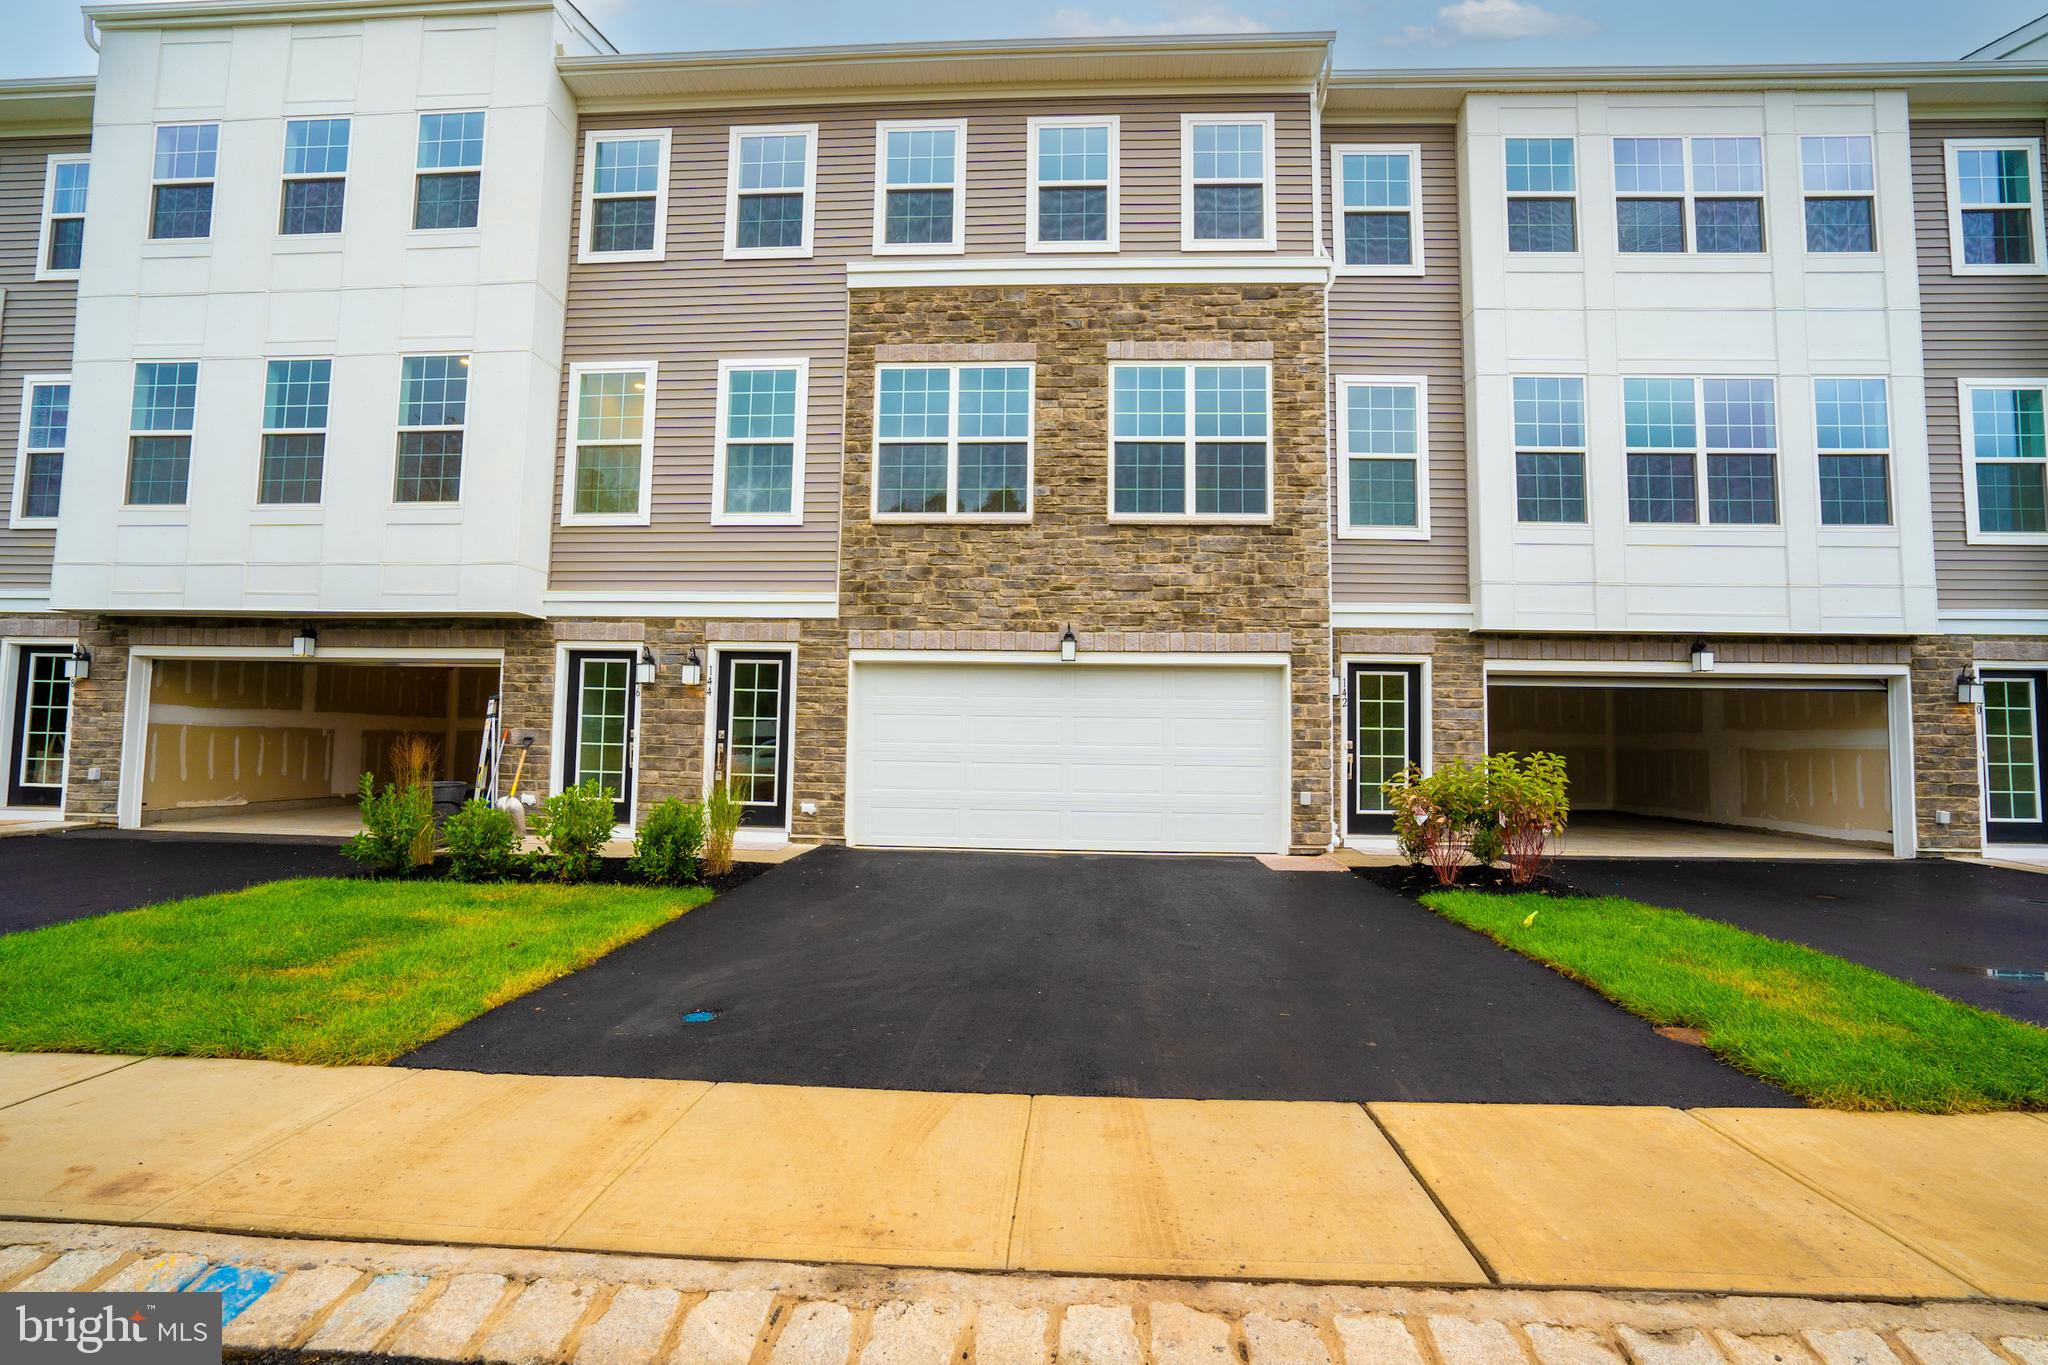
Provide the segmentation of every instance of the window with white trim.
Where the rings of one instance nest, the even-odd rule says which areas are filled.
[[[41,224],[35,274],[38,279],[76,278],[82,262],[82,247],[90,177],[89,156],[82,154],[54,154],[47,159]]]
[[[1275,244],[1274,199],[1273,115],[1186,115],[1182,117],[1182,236],[1184,249],[1273,248]]]
[[[800,524],[808,405],[808,361],[800,360],[724,360],[720,361],[713,509],[713,524]]]
[[[429,231],[472,229],[478,226],[486,117],[483,111],[423,113],[419,115],[413,229]]]
[[[67,438],[70,395],[70,376],[29,376],[23,379],[22,415],[15,468],[15,496],[11,519],[15,526],[54,525],[60,510],[64,455]]]
[[[1113,518],[1265,519],[1270,515],[1272,482],[1270,402],[1272,368],[1267,364],[1119,364],[1111,366],[1112,433],[1111,514]]]
[[[1347,275],[1422,274],[1423,248],[1419,217],[1421,197],[1419,144],[1375,146],[1340,146],[1332,149],[1334,231],[1338,252],[1338,273]]]
[[[1967,539],[1974,542],[2048,543],[2048,424],[2044,424],[2044,410],[2048,410],[2048,382],[2037,380],[1999,381],[1963,381],[1961,390],[1966,478]]]
[[[878,122],[874,250],[883,253],[958,253],[964,250],[965,204],[965,148],[967,125],[964,121]]]
[[[332,365],[325,357],[268,361],[258,495],[259,505],[318,505],[322,496]]]
[[[125,501],[129,506],[183,506],[187,501],[196,399],[197,361],[142,361],[135,364]]]
[[[1584,524],[1587,520],[1585,453],[1584,379],[1576,377],[1523,376],[1512,379],[1513,423],[1515,441],[1517,518],[1525,524]]]
[[[1340,535],[1355,538],[1427,538],[1428,532],[1427,423],[1426,378],[1340,376],[1337,381],[1340,470]]]
[[[1842,136],[1810,136],[1800,138],[1806,250],[1814,254],[1865,253],[1875,251],[1873,142],[1867,134]]]
[[[1757,137],[1616,137],[1612,141],[1619,251],[1626,254],[1752,254],[1764,251],[1762,140]]]
[[[1634,377],[1623,379],[1625,452],[1629,521],[1639,524],[1698,524],[1702,505],[1707,523],[1721,525],[1766,525],[1778,522],[1775,388],[1769,379]]]
[[[282,199],[279,230],[282,235],[324,235],[342,231],[352,126],[348,118],[288,119],[285,126]]]
[[[1707,520],[1712,524],[1766,525],[1778,522],[1777,461],[1774,382],[1768,379],[1709,379],[1700,381],[1704,426]]]
[[[1510,253],[1569,253],[1577,251],[1575,143],[1571,138],[1506,138],[1504,151],[1508,246]]]
[[[2041,144],[2040,139],[1953,139],[1944,143],[1952,273],[2039,273],[2048,268],[2048,251],[2044,251],[2040,172]]]
[[[580,363],[571,366],[569,438],[563,520],[565,524],[647,524],[649,517],[656,362]]]
[[[664,257],[671,134],[669,129],[588,132],[585,141],[578,260],[656,261]]]
[[[218,124],[208,123],[157,126],[153,161],[150,236],[153,240],[203,239],[210,236],[218,153]]]
[[[1889,488],[1889,431],[1887,385],[1883,378],[1815,378],[1814,383],[1821,523],[1825,526],[1885,526],[1891,523]]]
[[[1115,116],[1032,118],[1027,125],[1030,178],[1027,201],[1027,250],[1042,252],[1115,251],[1119,242],[1119,121]]]
[[[725,254],[728,259],[807,257],[812,253],[815,167],[818,133],[817,125],[786,125],[766,127],[733,127],[729,137]]]
[[[873,515],[880,520],[948,517],[1017,520],[1029,517],[1032,473],[1033,366],[1021,365],[878,366]]]
[[[470,368],[469,355],[428,355],[402,357],[394,500],[401,504],[442,504],[460,501],[466,426],[467,381]]]

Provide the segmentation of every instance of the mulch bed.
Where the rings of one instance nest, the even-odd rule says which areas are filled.
[[[1368,866],[1354,869],[1355,874],[1398,894],[1415,900],[1429,892],[1445,889],[1477,890],[1491,892],[1572,896],[1584,894],[1558,874],[1557,865],[1553,863],[1551,868],[1539,874],[1532,883],[1520,887],[1513,884],[1505,867],[1464,867],[1452,888],[1442,887],[1432,869],[1425,865],[1406,864],[1387,866]]]

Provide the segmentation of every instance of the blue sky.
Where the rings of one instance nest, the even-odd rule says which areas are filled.
[[[624,51],[664,51],[893,41],[1192,32],[1335,30],[1340,65],[1396,66],[1900,60],[1956,57],[2048,10],[2048,0],[1717,0],[1289,0],[1004,0],[995,4],[938,0],[587,0],[583,6]],[[0,0],[9,46],[0,76],[79,75],[93,66],[72,0]]]

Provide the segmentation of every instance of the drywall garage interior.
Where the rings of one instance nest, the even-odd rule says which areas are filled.
[[[1892,831],[1887,695],[1882,689],[1723,686],[1713,687],[1494,684],[1488,689],[1489,747],[1494,751],[1552,751],[1566,758],[1574,811],[1613,811],[1889,845]]]
[[[390,777],[389,748],[402,733],[423,733],[437,745],[440,777],[470,778],[481,741],[486,705],[499,684],[497,668],[272,660],[158,659],[152,665],[143,791],[144,816],[321,801],[352,796],[362,771]]]

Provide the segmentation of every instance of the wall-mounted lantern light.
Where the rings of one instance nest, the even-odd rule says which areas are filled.
[[[1696,640],[1690,650],[1690,665],[1693,672],[1712,672],[1715,667],[1715,653],[1705,640]]]
[[[1982,705],[1985,700],[1985,688],[1981,678],[1973,667],[1964,669],[1957,677],[1956,700],[1959,705],[1973,706]]]
[[[313,627],[308,625],[303,627],[292,640],[292,655],[301,658],[313,658],[317,650],[317,636]]]
[[[1060,657],[1063,662],[1072,662],[1076,660],[1078,649],[1078,640],[1072,628],[1068,626],[1064,630],[1060,638]]]
[[[650,648],[643,645],[636,663],[636,682],[643,687],[653,684],[656,680],[658,665],[656,657]]]
[[[80,645],[74,645],[70,655],[64,659],[64,670],[67,680],[74,682],[84,681],[90,677],[92,657],[90,651]]]
[[[693,646],[681,663],[679,669],[679,682],[686,687],[700,686],[703,681],[703,660],[698,650]]]

